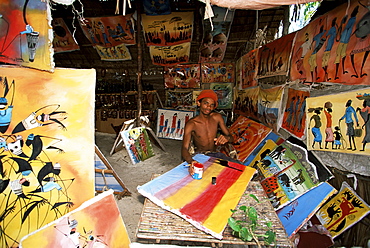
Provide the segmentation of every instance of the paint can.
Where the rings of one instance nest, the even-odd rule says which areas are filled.
[[[197,179],[198,180],[202,179],[203,172],[203,168],[204,168],[203,164],[199,163],[195,163],[193,164],[194,174],[192,175],[193,179]]]

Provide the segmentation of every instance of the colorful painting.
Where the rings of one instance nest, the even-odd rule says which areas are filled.
[[[203,22],[203,37],[200,49],[199,63],[210,62],[222,62],[226,51],[227,43],[228,38],[234,16],[235,10],[230,8],[223,8],[215,5],[211,6],[213,12],[213,16],[209,16],[208,12],[205,13],[205,19]]]
[[[82,30],[85,35],[89,40],[93,46],[97,45],[105,47],[112,47],[123,44],[130,45],[136,44],[135,38],[134,21],[131,13],[130,14],[122,15],[103,17],[88,17],[83,20],[79,22]]]
[[[295,34],[291,33],[269,43],[263,46],[258,49],[258,65],[257,78],[261,78],[274,76],[279,75],[286,75],[288,70],[290,67],[289,62],[293,41]]]
[[[307,192],[281,209],[276,212],[287,233],[290,238],[299,231],[302,226],[306,223],[327,200],[337,192],[335,188],[329,184],[325,182]]]
[[[12,67],[0,67],[0,73],[2,93],[0,108],[0,151],[1,169],[0,174],[1,190],[0,199],[2,203],[0,209],[2,218],[1,223],[0,247],[16,247],[21,237],[40,228],[46,224],[59,218],[94,196],[94,111],[95,69],[55,69],[54,73],[31,69]]]
[[[239,89],[240,90],[242,86],[241,87],[242,81],[242,58],[240,57],[235,63],[235,81],[236,89]]]
[[[134,128],[120,132],[121,135],[125,145],[127,151],[133,164],[135,164],[145,160],[155,155],[148,135],[146,129],[143,127],[136,127],[138,128]]]
[[[359,90],[316,97],[310,97],[306,99],[307,105],[306,117],[307,129],[307,142],[309,150],[324,150],[334,152],[338,152],[365,155],[369,155],[370,151],[367,145],[370,141],[370,122],[367,121],[370,113],[370,88],[365,88]]]
[[[194,112],[192,111],[185,111],[166,109],[158,109],[157,132],[157,137],[160,138],[174,139],[178,140],[182,140],[184,133],[184,128],[186,123],[189,119],[193,117]]]
[[[165,88],[200,88],[200,64],[181,64],[176,66],[170,67],[164,67],[164,80]]]
[[[233,145],[237,152],[237,157],[239,161],[243,162],[253,151],[256,146],[264,140],[264,139],[272,130],[264,125],[242,116],[239,116],[237,120],[230,126],[229,131],[232,136],[234,140]]]
[[[192,38],[193,26],[193,12],[174,12],[168,15],[161,15],[151,16],[142,14],[142,22],[144,35],[146,42],[147,46],[173,46],[178,45],[184,43],[190,43]]]
[[[202,83],[210,83],[217,82],[215,83],[223,82],[227,82],[234,83],[235,77],[235,67],[233,63],[202,63],[201,66],[202,73],[201,75]]]
[[[132,58],[130,53],[129,50],[125,44],[121,44],[119,45],[110,47],[106,47],[98,45],[94,46],[102,60],[107,61],[120,61],[131,60]]]
[[[218,97],[218,109],[230,109],[232,108],[233,98],[233,84],[231,83],[211,83],[210,85],[210,89],[214,90]]]
[[[269,127],[274,131],[277,132],[278,126],[278,120],[280,119],[281,115],[280,111],[282,102],[282,98],[284,89],[284,86],[278,86],[268,89],[264,89],[260,88],[259,92],[258,109],[258,120],[262,123]]]
[[[51,24],[50,7],[48,3],[44,1],[14,0],[4,0],[0,2],[1,15],[0,22],[0,62],[48,71],[54,71],[54,66],[52,48],[51,43],[52,45],[53,36],[51,30]]]
[[[281,127],[293,135],[299,138],[303,138],[305,134],[306,118],[306,100],[310,95],[310,91],[305,91],[297,90],[292,88],[288,88],[288,94],[285,108],[282,122]]]
[[[54,53],[68,52],[72,51],[79,50],[79,47],[71,32],[70,31],[64,21],[63,18],[54,18],[52,21],[52,25],[54,36],[53,43]]]
[[[34,232],[27,235],[21,239],[20,248],[31,248],[35,247],[42,248],[69,247],[98,247],[121,248],[130,248],[130,240],[127,231],[120,213],[115,199],[113,195],[113,189],[100,194],[85,202],[78,208],[39,229]]]
[[[150,46],[149,48],[150,56],[154,65],[167,66],[172,66],[183,63],[187,63],[189,62],[190,52],[190,48],[191,42],[186,42],[188,43],[183,43],[178,45],[170,46]]]
[[[333,238],[336,237],[355,224],[367,215],[370,211],[370,206],[349,186],[347,182],[344,181],[338,194],[324,205],[316,214],[317,217],[325,228],[328,229]]]
[[[259,93],[260,87],[252,87],[244,90],[236,91],[235,97],[234,110],[237,114],[249,117],[253,119],[258,120],[258,109]]]
[[[321,16],[297,32],[293,49],[290,76],[292,81],[298,79],[302,82],[330,82],[354,85],[370,85],[370,78],[367,73],[370,69],[370,64],[367,57],[370,51],[370,28],[367,24],[369,19],[369,6],[364,3],[352,0]]]
[[[168,0],[144,0],[142,1],[144,9],[144,13],[147,15],[166,15],[171,14],[171,10],[170,1]]]
[[[332,177],[331,173],[320,163],[314,164],[309,158],[307,150],[303,147],[285,140],[282,144],[277,145],[271,140],[267,140],[264,147],[260,151],[259,160],[255,160],[253,165],[257,167],[262,177],[261,183],[274,208],[278,210],[316,186]]]
[[[257,80],[256,80],[258,68],[257,58],[259,49],[255,49],[250,51],[246,54],[241,57],[241,83],[239,86],[239,90],[254,86],[257,86]]]
[[[193,91],[189,90],[167,90],[166,93],[166,106],[172,108],[187,108],[192,106],[193,104],[194,106],[193,97]]]
[[[193,179],[188,171],[187,162],[182,163],[173,169],[145,184],[138,187],[138,192],[159,206],[187,220],[197,228],[210,234],[218,239],[222,239],[222,233],[227,224],[228,219],[232,213],[229,209],[235,209],[239,201],[255,172],[255,169],[239,164],[203,155],[204,154],[197,154],[193,158],[204,165],[203,177],[199,180]],[[212,184],[212,178],[216,178],[216,184]]]

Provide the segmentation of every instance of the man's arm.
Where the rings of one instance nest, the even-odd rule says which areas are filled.
[[[219,136],[219,137],[215,139],[215,145],[222,145],[228,142],[233,143],[234,140],[227,127],[221,114],[217,115],[216,117],[220,127],[223,134]]]
[[[182,158],[190,164],[195,160],[192,159],[192,155],[189,152],[189,147],[191,140],[191,136],[193,124],[190,121],[186,123],[184,128],[184,132],[181,151]]]

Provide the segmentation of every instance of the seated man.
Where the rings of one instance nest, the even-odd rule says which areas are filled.
[[[218,106],[218,98],[216,94],[213,90],[203,90],[197,98],[197,104],[199,107],[199,115],[192,118],[185,124],[181,153],[184,160],[188,162],[190,166],[190,172],[192,175],[192,170],[193,164],[198,161],[193,160],[192,155],[189,151],[191,140],[194,144],[196,153],[204,153],[211,156],[214,156],[208,152],[216,152],[216,146],[224,144],[228,142],[233,143],[233,138],[230,134],[221,115],[221,114],[212,111]],[[218,128],[220,128],[223,134],[217,137]]]

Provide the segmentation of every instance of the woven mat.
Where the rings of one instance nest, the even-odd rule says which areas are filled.
[[[232,229],[227,225],[223,233],[223,239],[219,240],[208,234],[196,228],[190,223],[178,216],[158,206],[146,198],[144,204],[137,230],[136,237],[142,239],[155,239],[157,243],[161,240],[175,240],[212,243],[227,244],[256,245],[256,242],[244,242],[238,238],[232,236]],[[292,243],[287,237],[285,230],[282,225],[266,195],[260,183],[259,182],[251,181],[248,186],[238,205],[254,206],[259,214],[259,223],[262,224],[270,220],[277,235],[277,241],[276,245],[279,247],[293,247]],[[261,201],[258,203],[247,195],[254,194]],[[257,235],[266,231],[260,228],[256,231]],[[233,217],[237,219],[242,218],[234,213]],[[155,177],[159,175],[154,175]],[[264,215],[266,219],[263,218]]]

